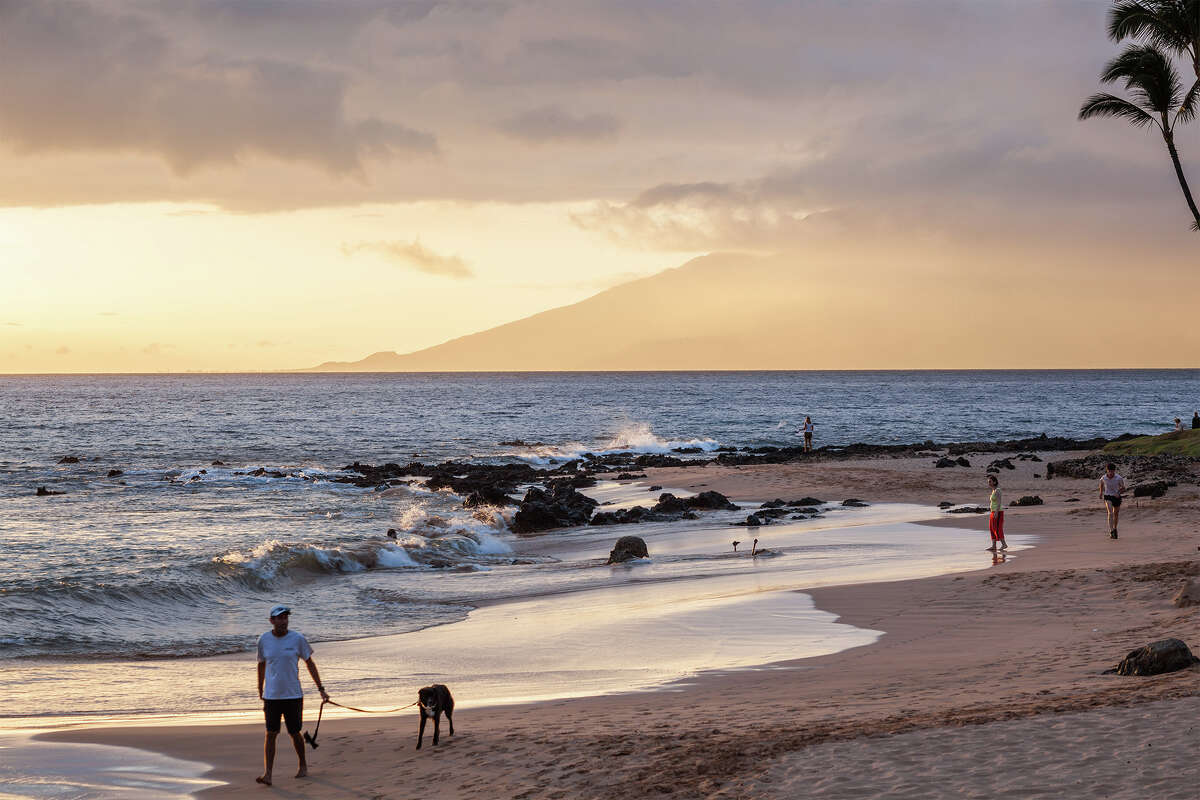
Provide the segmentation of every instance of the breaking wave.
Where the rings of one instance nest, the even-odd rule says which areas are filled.
[[[612,436],[594,445],[587,445],[576,442],[559,445],[531,445],[522,450],[512,452],[508,454],[534,464],[547,464],[577,459],[588,453],[599,456],[620,453],[653,454],[677,454],[681,451],[706,453],[716,451],[721,443],[711,438],[698,438],[671,440],[657,436],[648,423],[635,423],[625,427]]]

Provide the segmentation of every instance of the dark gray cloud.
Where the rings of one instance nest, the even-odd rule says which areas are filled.
[[[21,152],[60,151],[130,151],[162,157],[180,175],[210,164],[233,164],[244,156],[257,154],[287,161],[312,164],[334,173],[362,173],[364,159],[437,151],[434,136],[378,116],[355,118],[347,110],[348,79],[342,70],[264,56],[211,52],[191,52],[150,16],[74,0],[5,0],[0,6],[0,27],[5,35],[0,60],[0,141]]]
[[[1075,113],[1114,47],[1104,36],[1105,3],[1098,0],[897,0],[885,3],[755,0],[733,3],[553,0],[0,0],[0,204],[42,205],[119,200],[204,201],[246,211],[408,200],[593,202],[578,223],[647,247],[770,247],[843,230],[916,230],[970,237],[980,230],[1016,235],[1086,237],[1107,220],[1172,231],[1182,212],[1161,142],[1113,121],[1076,122]],[[1200,182],[1200,125],[1180,137],[1185,164]],[[531,143],[599,143],[604,147],[529,147]]]
[[[473,273],[468,263],[457,255],[449,256],[439,254],[422,245],[418,239],[412,242],[390,241],[347,243],[342,245],[342,253],[348,256],[360,253],[373,253],[384,257],[392,262],[424,273],[460,279],[473,277]]]
[[[575,115],[554,104],[528,110],[502,120],[498,127],[507,134],[518,139],[536,143],[563,141],[595,141],[615,138],[620,128],[620,121],[613,114],[601,113]]]

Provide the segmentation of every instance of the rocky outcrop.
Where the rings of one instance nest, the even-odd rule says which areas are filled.
[[[989,513],[989,508],[977,506],[963,506],[961,507],[945,509],[945,513],[956,514],[978,514]]]
[[[635,473],[621,472],[615,478],[616,481],[625,481],[643,479],[648,476],[644,473]]]
[[[1011,503],[1010,506],[1015,507],[1033,506],[1042,505],[1044,502],[1040,496],[1032,495],[1034,496],[1023,496]]]
[[[80,462],[80,459],[77,457],[68,455],[61,458],[57,463],[60,464],[76,464]]]
[[[1133,497],[1147,497],[1154,499],[1164,496],[1170,486],[1177,485],[1175,482],[1170,482],[1163,480],[1158,480],[1140,484],[1133,488]]]
[[[1195,657],[1184,642],[1176,638],[1170,638],[1151,643],[1130,652],[1119,664],[1116,668],[1106,672],[1129,676],[1149,676],[1172,672],[1187,668],[1200,662],[1200,658]]]
[[[569,483],[561,483],[548,490],[532,488],[526,494],[513,518],[511,529],[517,533],[530,533],[553,529],[587,524],[597,503],[595,500],[579,493]]]
[[[596,526],[624,524],[635,524],[658,517],[648,509],[640,505],[625,509],[609,512],[597,512],[589,519],[589,525]]]
[[[1009,458],[993,460],[987,467],[986,471],[990,473],[997,473],[1002,469],[1015,470],[1015,466]]]
[[[473,492],[464,500],[463,505],[466,508],[493,507],[512,505],[516,505],[517,501],[511,498],[501,489],[495,486],[485,486]]]
[[[39,486],[36,490],[36,496],[40,497],[61,495],[65,494],[65,492],[50,490],[43,486]]]
[[[730,502],[726,496],[714,491],[706,491],[693,497],[685,498],[680,498],[670,493],[664,493],[660,495],[658,501],[651,511],[658,513],[680,513],[690,510],[738,510],[738,506]]]
[[[869,504],[861,500],[855,498],[851,498],[842,501],[841,505],[844,507],[867,507]]]
[[[622,536],[615,544],[606,563],[611,564],[621,563],[638,558],[649,558],[649,553],[644,540],[636,536]]]
[[[1116,464],[1118,472],[1130,483],[1146,481],[1173,481],[1177,484],[1200,484],[1200,458],[1172,455],[1134,456],[1117,456],[1101,453],[1078,458],[1048,462],[1046,469],[1046,479],[1062,478],[1076,478],[1097,481],[1109,462]]]
[[[118,469],[110,469],[107,473],[106,477],[111,478],[117,477],[124,474],[122,470]]]

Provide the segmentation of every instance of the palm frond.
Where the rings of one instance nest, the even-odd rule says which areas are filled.
[[[1078,119],[1083,120],[1101,117],[1108,117],[1124,119],[1128,121],[1136,127],[1142,128],[1161,125],[1155,117],[1143,109],[1125,99],[1106,93],[1099,93],[1088,98],[1080,109]]]
[[[1135,45],[1127,48],[1107,65],[1101,74],[1101,81],[1105,83],[1122,81],[1126,88],[1137,100],[1139,104],[1158,113],[1168,113],[1180,103],[1180,82],[1177,71],[1169,56],[1151,45]]]
[[[1197,80],[1184,96],[1182,101],[1176,114],[1175,123],[1189,123],[1195,119],[1200,108],[1200,80]]]
[[[1118,0],[1110,10],[1108,24],[1110,38],[1114,40],[1137,39],[1154,46],[1176,53],[1190,53],[1194,56],[1200,28],[1200,0]]]

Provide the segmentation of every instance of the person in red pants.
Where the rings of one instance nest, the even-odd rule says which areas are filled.
[[[991,537],[991,547],[986,549],[991,552],[1006,550],[1008,546],[1005,540],[1003,527],[1004,521],[1004,515],[1001,492],[998,479],[995,475],[989,475],[987,481],[991,489],[989,529]]]

